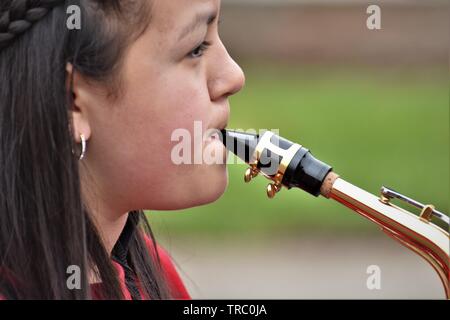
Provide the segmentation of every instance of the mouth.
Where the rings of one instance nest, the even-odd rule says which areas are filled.
[[[218,141],[222,141],[220,136],[221,134],[221,130],[217,129],[215,129],[214,132],[213,132],[208,136],[207,141],[208,142],[212,142],[216,140]]]
[[[225,130],[228,125],[228,117],[227,117],[216,126],[211,129],[211,133],[208,135],[207,140],[208,142],[217,141],[222,142],[224,138],[223,133],[224,135]]]
[[[218,127],[211,129],[211,134],[209,134],[206,140],[206,145],[210,147],[208,152],[212,157],[214,164],[222,165],[227,163],[228,151],[225,147],[224,141],[225,137],[224,135],[226,124]]]
[[[217,125],[210,129],[211,133],[207,136],[206,143],[208,145],[213,146],[214,154],[214,159],[216,159],[216,164],[223,165],[227,163],[228,155],[228,151],[225,147],[224,141],[226,137],[225,132],[226,127],[227,129],[229,117],[224,117],[222,121],[216,124]]]

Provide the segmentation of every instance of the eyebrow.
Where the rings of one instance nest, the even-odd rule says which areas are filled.
[[[182,29],[178,38],[178,42],[179,41],[186,36],[194,31],[200,26],[204,24],[208,25],[208,26],[214,22],[216,20],[217,16],[217,12],[213,11],[211,12],[201,13],[197,14],[193,21]]]

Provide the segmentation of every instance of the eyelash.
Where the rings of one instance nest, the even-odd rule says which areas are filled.
[[[211,43],[207,41],[205,41],[203,42],[188,54],[189,57],[193,59],[200,58],[211,45]]]

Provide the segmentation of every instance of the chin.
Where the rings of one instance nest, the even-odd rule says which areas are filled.
[[[172,196],[152,204],[153,210],[180,210],[204,205],[212,203],[219,199],[224,193],[228,185],[228,171],[225,164],[220,165],[216,165],[212,168],[208,166],[209,168],[201,174],[199,172],[188,180],[186,180],[186,184],[176,192],[172,193]]]
[[[228,185],[228,170],[226,169],[226,165],[218,165],[217,169],[213,174],[209,176],[209,181],[201,181],[203,187],[199,189],[203,192],[198,192],[196,198],[196,202],[195,206],[203,205],[208,204],[214,202],[220,198],[224,193]]]

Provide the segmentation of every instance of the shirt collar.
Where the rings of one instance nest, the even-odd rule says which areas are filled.
[[[111,253],[111,258],[121,266],[124,273],[124,281],[127,288],[132,299],[142,299],[141,294],[136,284],[135,279],[135,273],[132,265],[129,259],[129,249],[133,235],[136,231],[139,218],[139,212],[133,211],[128,214],[127,220],[123,229]]]
[[[136,213],[130,212],[127,219],[126,223],[120,235],[111,252],[111,257],[118,262],[124,265],[128,264],[127,263],[127,258],[131,239],[135,232],[137,227],[137,223],[138,219],[136,219]]]

